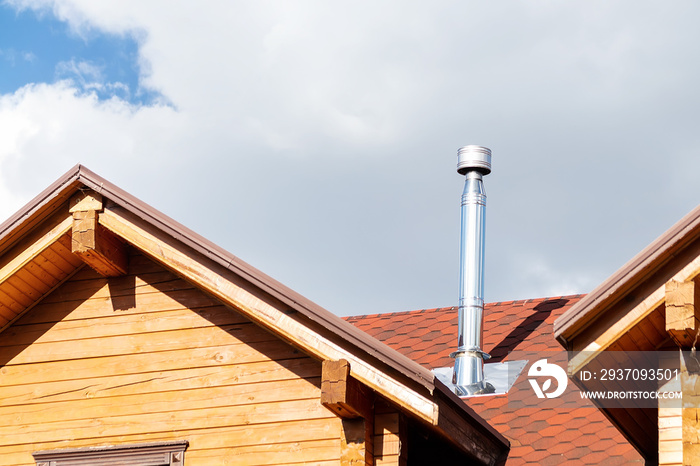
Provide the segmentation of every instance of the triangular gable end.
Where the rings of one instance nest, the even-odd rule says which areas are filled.
[[[338,419],[318,402],[321,380],[321,364],[132,249],[130,253],[130,272],[117,279],[107,279],[85,266],[4,331],[0,340],[0,400],[0,464],[25,464],[31,452],[67,447],[76,448],[186,439],[190,445],[188,456],[191,462],[215,461],[212,455],[250,457],[253,463],[257,443],[274,443],[276,449],[287,450],[288,461],[323,461],[338,458],[337,439],[333,434],[340,429]],[[277,424],[287,427],[277,431],[269,426]],[[294,448],[295,443],[305,446],[304,450]]]
[[[317,361],[348,361],[347,382],[355,381],[381,397],[484,464],[493,464],[507,452],[507,441],[457,399],[425,369],[390,349],[182,226],[81,166],[76,166],[0,227],[0,327],[6,329],[65,283],[72,283],[75,277],[98,272],[103,276],[128,276],[128,260],[147,261],[177,275],[196,288],[307,354]]]
[[[688,370],[679,351],[696,347],[700,330],[700,206],[686,216],[565,313],[556,320],[554,327],[555,336],[570,352],[569,373],[576,374],[583,370],[593,371],[600,366],[605,352],[665,352],[659,358],[683,371],[680,385],[673,390],[683,393],[683,408],[671,401],[659,400],[655,409],[627,407],[605,408],[604,412],[651,463],[674,464],[695,464],[700,456],[700,425],[697,421],[698,406],[694,380],[700,385],[700,375]],[[574,378],[579,385],[584,385],[580,379]]]

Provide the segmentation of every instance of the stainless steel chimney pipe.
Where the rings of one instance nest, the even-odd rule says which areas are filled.
[[[465,396],[494,392],[493,385],[484,382],[483,361],[491,356],[482,351],[483,311],[484,307],[483,290],[485,219],[486,196],[483,185],[483,177],[491,172],[491,151],[485,147],[471,145],[459,148],[457,172],[466,175],[465,185],[461,200],[460,269],[460,289],[458,315],[458,348],[451,356],[455,358],[453,381],[458,395]]]

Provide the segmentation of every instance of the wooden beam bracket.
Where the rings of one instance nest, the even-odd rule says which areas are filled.
[[[72,239],[72,252],[77,255],[87,264],[100,274],[106,277],[122,276],[127,273],[127,259],[126,246],[118,237],[98,223],[99,215],[103,205],[101,195],[87,190],[76,195],[71,199],[69,211],[73,214]]]
[[[665,292],[666,331],[680,348],[691,348],[697,345],[700,334],[700,288],[695,279],[683,281],[677,281],[672,279],[666,283]]]
[[[232,269],[209,260],[152,224],[117,205],[106,204],[103,211],[99,216],[99,224],[105,227],[146,255],[212,295],[248,318],[298,347],[306,353],[322,361],[347,359],[352,366],[352,375],[349,379],[360,383],[364,388],[377,393],[410,415],[431,425],[455,439],[460,448],[469,453],[474,442],[465,442],[464,439],[482,438],[498,445],[492,458],[500,457],[503,449],[508,450],[508,441],[499,434],[485,433],[469,419],[471,410],[462,411],[458,404],[462,401],[447,401],[436,399],[435,394],[427,395],[410,388],[391,375],[378,369],[374,364],[354,355],[345,348],[307,325],[281,308],[282,304],[257,288]],[[461,413],[456,422],[447,424],[442,419],[442,408],[447,403]],[[322,398],[322,402],[327,401],[332,408],[334,398]],[[367,410],[355,408],[358,415]],[[365,423],[365,428],[371,428],[371,422]],[[493,465],[495,460],[484,462]],[[327,380],[336,380],[328,376]]]
[[[327,360],[323,361],[322,370],[321,403],[341,418],[356,418],[360,417],[368,419],[373,417],[373,391],[350,376],[350,362],[342,359],[337,361]]]
[[[350,376],[350,364],[347,360],[323,360],[322,368],[321,403],[342,419],[341,453],[341,466],[357,466],[369,464],[373,464],[374,404],[374,392],[366,386]]]
[[[436,424],[438,407],[431,397],[408,387],[394,377],[380,370],[372,363],[354,355],[331,339],[310,328],[287,310],[282,303],[260,289],[240,272],[209,260],[153,225],[116,205],[106,204],[99,218],[99,223],[151,258],[240,312],[248,318],[297,346],[304,352],[321,360],[348,359],[353,365],[353,378],[370,388],[408,412],[429,423]]]

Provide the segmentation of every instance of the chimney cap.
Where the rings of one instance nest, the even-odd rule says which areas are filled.
[[[457,172],[463,175],[470,171],[475,170],[479,172],[483,175],[488,175],[491,171],[491,150],[485,147],[476,145],[468,145],[458,149],[458,159]]]

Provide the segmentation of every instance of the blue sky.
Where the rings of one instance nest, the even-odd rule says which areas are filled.
[[[152,96],[139,87],[138,42],[131,34],[111,34],[96,30],[83,30],[80,34],[72,30],[66,22],[58,20],[50,11],[15,10],[7,5],[0,4],[0,93],[10,93],[29,83],[51,83],[63,79],[72,79],[78,86],[93,83],[119,83],[125,85],[96,90],[99,97],[104,99],[116,95],[131,102],[147,102]]]
[[[697,109],[700,105],[700,32],[695,23],[700,7],[690,0],[663,4],[651,1],[511,2],[389,0],[344,2],[297,0],[184,2],[128,0],[5,0],[0,6],[0,217],[7,217],[75,164],[84,165],[333,312],[343,315],[395,311],[455,305],[458,291],[459,200],[464,182],[455,169],[457,148],[469,144],[485,145],[493,150],[493,171],[484,181],[488,197],[485,294],[487,302],[588,292],[699,203],[700,138]]]

